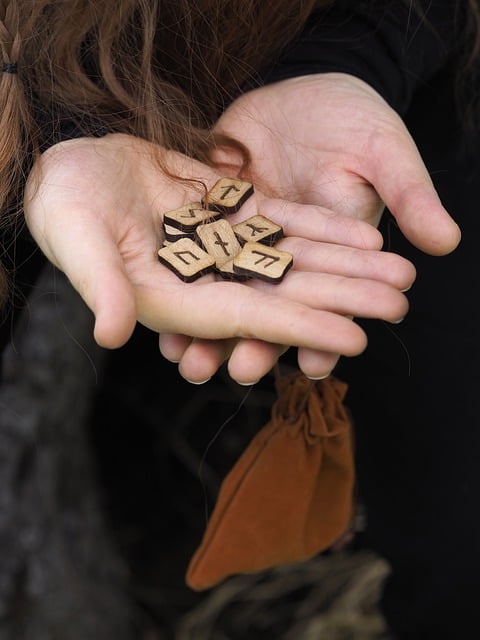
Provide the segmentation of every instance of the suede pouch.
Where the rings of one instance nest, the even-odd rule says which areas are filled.
[[[353,516],[355,480],[351,420],[342,402],[348,386],[333,376],[314,382],[297,372],[290,375],[276,377],[277,399],[272,408],[270,421],[259,431],[223,480],[215,506],[200,545],[189,563],[186,578],[187,586],[197,591],[209,589],[233,574],[254,573],[285,564],[306,560],[332,546],[350,527]]]

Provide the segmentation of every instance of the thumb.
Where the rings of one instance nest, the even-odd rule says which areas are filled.
[[[399,134],[397,130],[393,136],[380,136],[377,142],[379,146],[371,156],[373,169],[369,179],[384,203],[395,218],[406,238],[419,249],[429,254],[438,256],[447,254],[454,250],[460,241],[461,230],[442,204],[417,147],[406,128]]]
[[[44,238],[36,241],[53,264],[63,271],[95,316],[94,337],[99,345],[106,348],[118,348],[127,342],[135,328],[136,320],[136,306],[134,289],[126,272],[124,264],[116,243],[106,228],[96,224],[94,230],[86,232],[84,226],[83,233],[73,232],[67,234],[66,229],[60,236],[61,240],[53,246],[52,238],[48,243]]]

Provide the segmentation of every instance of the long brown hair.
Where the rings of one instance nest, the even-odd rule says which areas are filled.
[[[0,78],[0,229],[18,209],[25,177],[41,150],[57,142],[64,127],[72,127],[77,134],[94,135],[109,132],[129,133],[180,151],[206,162],[214,144],[234,144],[243,155],[247,151],[234,141],[216,138],[212,133],[212,125],[226,104],[233,99],[247,79],[296,35],[315,6],[328,4],[329,0],[276,0],[274,7],[264,0],[54,0],[0,0],[0,40],[3,68]]]
[[[4,72],[0,74],[0,228],[6,212],[15,209],[25,177],[39,152],[59,139],[59,132],[67,122],[80,133],[91,134],[115,131],[133,134],[183,152],[207,162],[214,144],[234,141],[220,141],[212,135],[212,126],[224,106],[236,96],[243,84],[267,61],[291,41],[299,31],[314,8],[330,4],[331,0],[195,0],[0,0],[0,42]],[[480,0],[469,0],[472,9],[470,63],[479,58],[480,44],[478,25],[480,21]]]
[[[277,0],[273,11],[270,3],[262,0],[59,0],[0,0],[1,43],[4,62],[17,63],[17,74],[2,73],[0,88],[0,210],[21,183],[26,164],[38,151],[41,143],[46,146],[54,142],[62,121],[69,120],[86,133],[116,131],[133,134],[206,160],[213,141],[209,130],[225,104],[235,96],[243,82],[276,51],[280,50],[299,30],[316,4],[315,0]],[[35,112],[48,120],[38,124]]]
[[[16,194],[25,172],[40,147],[54,143],[65,119],[85,133],[119,131],[136,135],[206,160],[213,141],[210,130],[225,104],[233,99],[244,82],[270,58],[292,40],[315,7],[330,4],[333,0],[278,0],[273,4],[265,0],[57,0],[0,0],[0,44],[5,72],[0,74],[0,213]],[[478,60],[480,49],[480,0],[469,0],[472,18],[467,24],[471,42],[468,65]]]

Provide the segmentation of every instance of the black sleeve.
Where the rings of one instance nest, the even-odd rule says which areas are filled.
[[[86,137],[100,137],[109,132],[105,126],[97,119],[93,117],[87,117],[79,118],[73,114],[63,113],[60,110],[53,107],[45,107],[38,101],[33,101],[32,107],[33,111],[33,116],[38,129],[40,140],[40,151],[43,152],[55,144],[77,138]]]
[[[48,94],[42,90],[33,88],[30,93],[30,98],[33,118],[37,126],[40,140],[40,151],[44,151],[57,143],[83,137],[101,137],[111,132],[102,120],[93,111],[87,114],[49,99]],[[101,84],[101,77],[94,58],[88,51],[88,41],[86,41],[81,56],[81,60],[84,72],[92,82]]]
[[[339,0],[328,7],[314,12],[310,18],[303,32],[283,54],[280,60],[262,74],[261,83],[265,84],[279,80],[302,75],[324,72],[343,72],[357,76],[372,86],[400,113],[405,112],[416,89],[423,84],[445,63],[450,56],[458,53],[463,35],[468,2],[464,0],[422,0],[416,3],[403,0]]]

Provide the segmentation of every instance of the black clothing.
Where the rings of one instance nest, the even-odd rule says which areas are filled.
[[[480,159],[473,149],[479,148],[480,136],[466,129],[456,99],[457,73],[464,43],[460,37],[467,2],[441,1],[423,2],[427,20],[419,19],[402,1],[378,2],[353,0],[337,3],[333,8],[316,14],[303,34],[278,63],[264,75],[267,82],[310,73],[336,71],[351,73],[370,83],[402,115],[421,152],[444,205],[462,228],[462,243],[449,257],[426,256],[408,243],[387,211],[382,223],[386,249],[404,255],[417,266],[417,280],[409,293],[410,309],[405,320],[397,326],[378,321],[361,322],[368,335],[368,347],[362,356],[341,360],[335,373],[349,383],[347,403],[355,420],[359,490],[368,520],[363,542],[384,556],[393,568],[383,596],[383,611],[396,638],[429,640],[467,638],[478,625],[480,584],[480,420],[475,398],[480,380],[480,311],[475,299],[477,289],[480,223],[478,196]]]
[[[9,288],[6,301],[2,305],[0,311],[0,355],[4,348],[13,338],[14,328],[28,297],[34,288],[41,271],[47,262],[45,257],[31,236],[26,226],[22,224],[21,226],[17,225],[2,234],[0,253],[0,264],[7,274]]]

